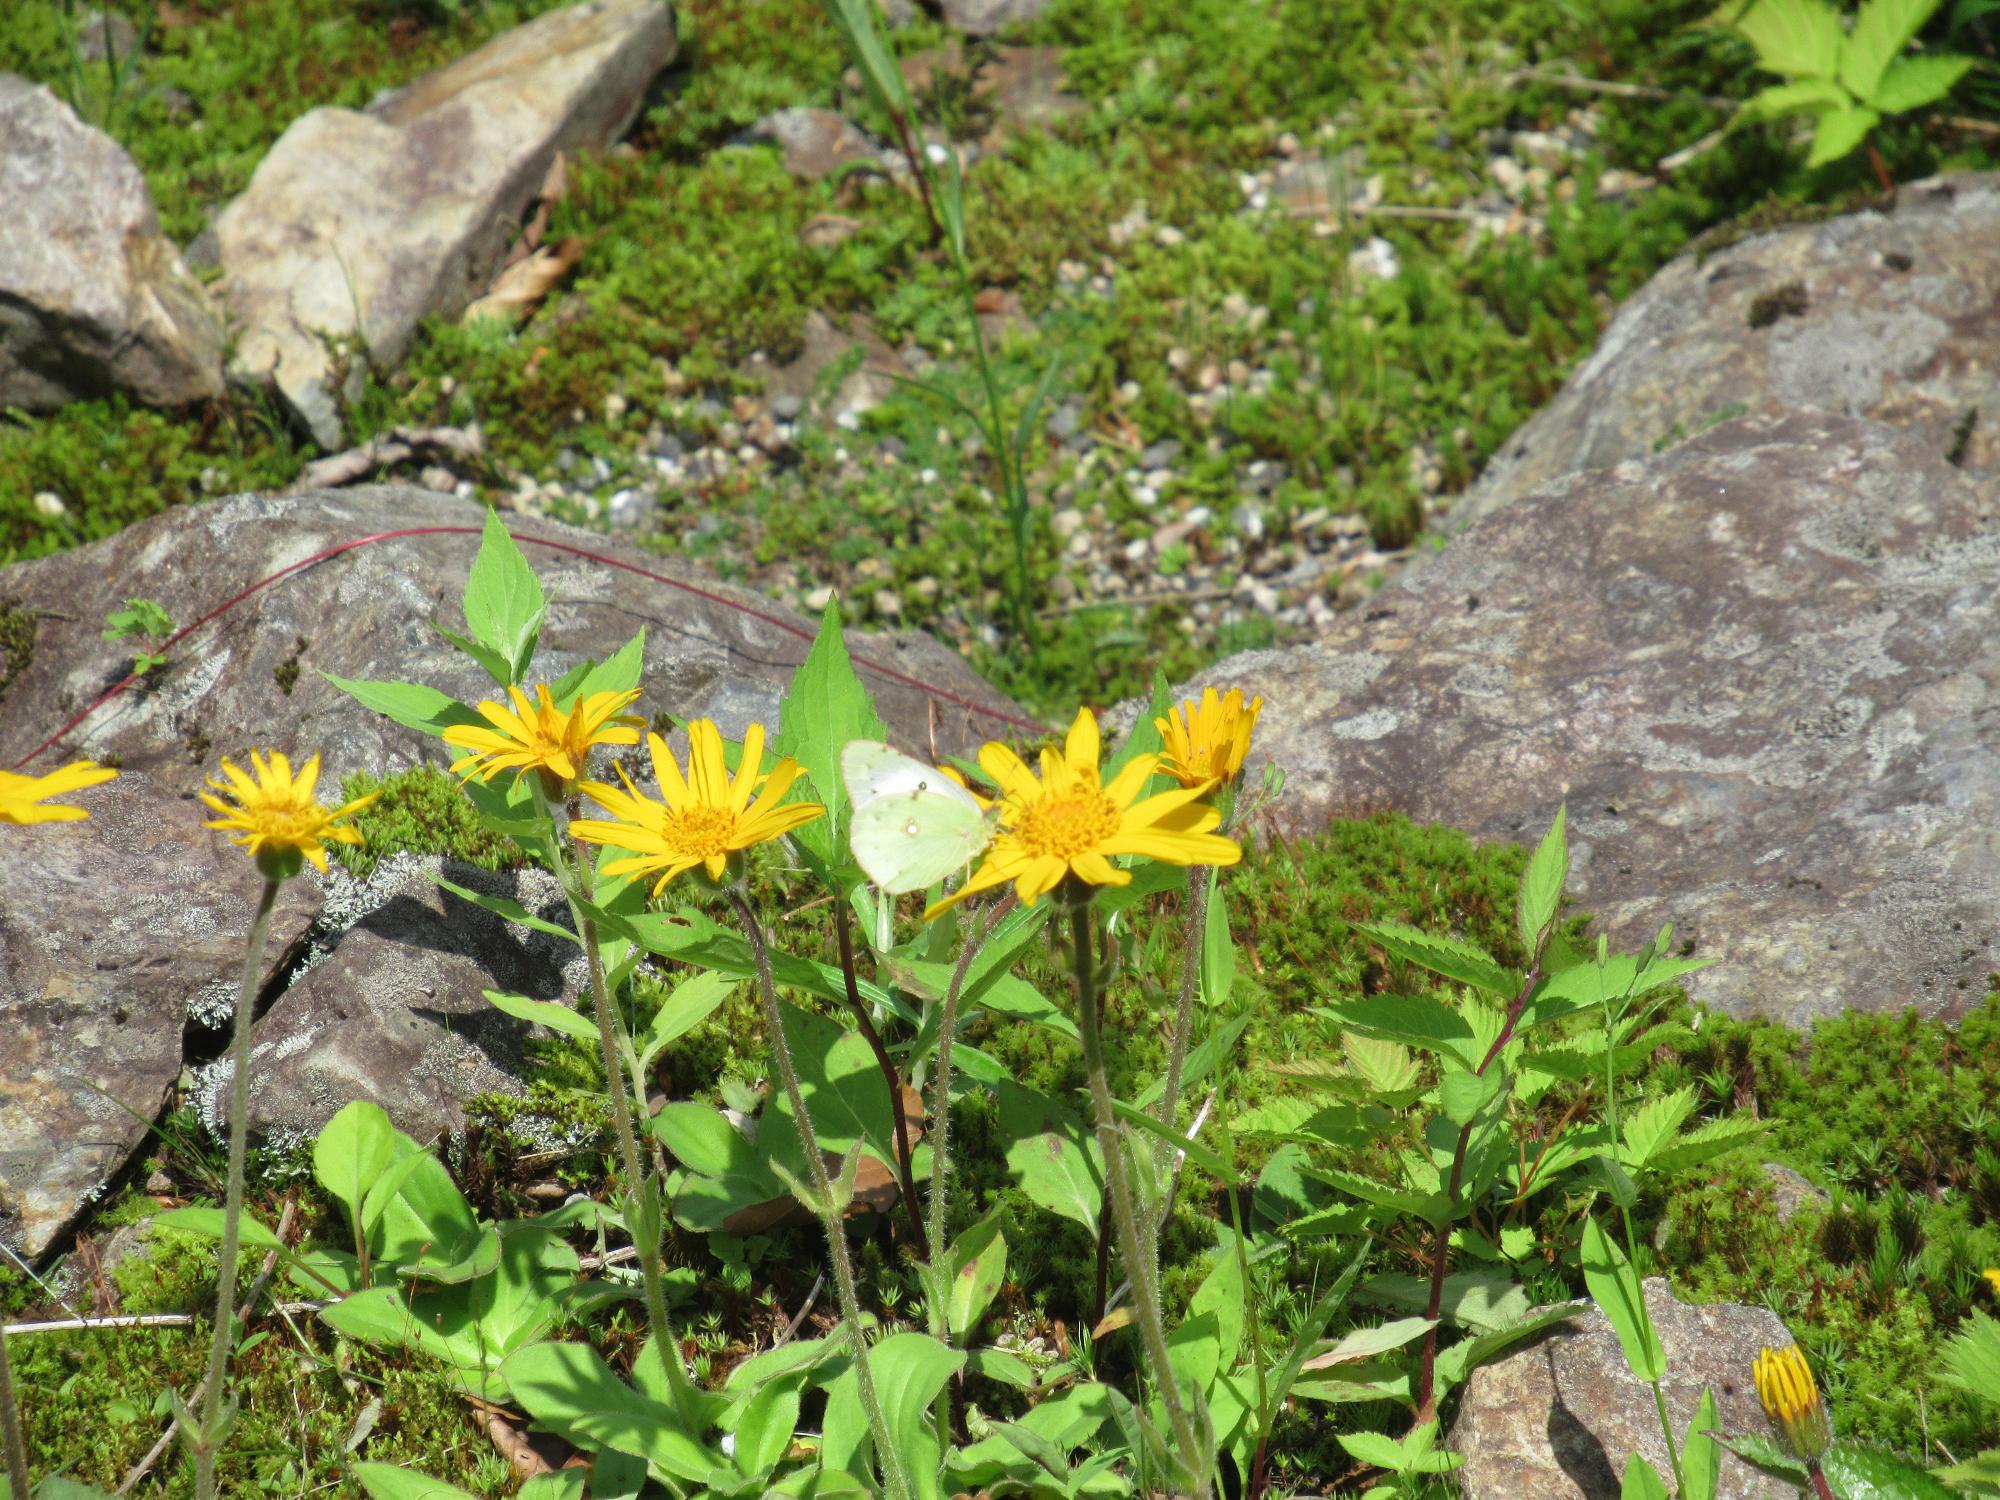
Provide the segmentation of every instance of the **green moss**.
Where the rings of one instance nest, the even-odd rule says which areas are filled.
[[[305,636],[296,636],[291,654],[273,668],[273,680],[282,693],[289,697],[297,681],[301,668],[302,657],[311,644]]]
[[[18,601],[8,601],[0,605],[0,698],[4,698],[7,688],[32,664],[37,627],[34,613],[21,607]]]
[[[364,772],[349,776],[342,785],[343,803],[379,790],[381,798],[352,817],[348,823],[361,835],[361,843],[333,845],[334,857],[356,878],[367,878],[383,858],[400,851],[442,855],[486,869],[513,869],[527,863],[527,856],[513,840],[486,830],[454,778],[434,767],[422,766],[379,780]]]

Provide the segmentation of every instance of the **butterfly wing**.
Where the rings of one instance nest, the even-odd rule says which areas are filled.
[[[992,822],[969,791],[944,773],[878,742],[854,741],[845,746],[841,759],[842,775],[853,809],[850,838],[855,857],[873,884],[896,895],[926,888],[973,861],[992,839]]]

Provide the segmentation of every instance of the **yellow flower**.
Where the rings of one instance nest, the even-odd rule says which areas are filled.
[[[563,794],[581,777],[589,749],[596,744],[627,746],[637,744],[639,720],[619,713],[639,696],[637,691],[592,693],[566,712],[556,708],[546,684],[537,684],[534,702],[516,685],[507,687],[515,711],[491,701],[479,703],[478,711],[491,727],[467,724],[449,727],[441,737],[446,744],[469,752],[451,765],[452,772],[486,781],[503,769],[534,769],[542,773],[552,794]]]
[[[1240,688],[1219,696],[1213,687],[1205,689],[1198,704],[1191,701],[1172,709],[1167,717],[1154,719],[1166,747],[1159,767],[1187,787],[1204,787],[1234,779],[1242,770],[1262,703],[1261,696],[1252,699],[1246,709]]]
[[[24,824],[80,820],[89,816],[85,809],[69,805],[38,806],[45,799],[109,781],[119,773],[84,759],[41,777],[31,777],[0,770],[0,823]]]
[[[760,771],[765,739],[763,726],[753,723],[745,733],[738,769],[732,781],[727,769],[722,738],[714,721],[703,718],[689,724],[690,755],[685,778],[660,735],[648,734],[646,742],[664,802],[640,795],[620,766],[624,791],[596,780],[583,782],[580,789],[620,820],[577,819],[569,827],[577,839],[634,851],[634,856],[610,862],[603,868],[608,875],[658,874],[652,893],[656,897],[673,877],[701,865],[710,879],[720,881],[727,871],[730,855],[786,833],[820,816],[825,808],[813,802],[780,803],[801,772],[790,758],[780,759],[767,774]]]
[[[1810,1367],[1796,1343],[1778,1352],[1764,1347],[1754,1365],[1755,1383],[1763,1408],[1796,1456],[1807,1461],[1818,1460],[1831,1444],[1831,1428]]]
[[[1983,1279],[1989,1283],[1996,1296],[2000,1298],[2000,1268],[1988,1268],[1982,1272]]]
[[[374,791],[332,812],[319,805],[313,797],[320,766],[317,753],[294,774],[285,754],[272,752],[267,760],[253,749],[254,780],[226,758],[220,765],[229,782],[209,778],[208,785],[235,798],[235,806],[208,792],[199,793],[201,800],[222,817],[204,823],[204,827],[231,831],[231,842],[245,848],[268,877],[284,878],[296,872],[301,855],[323,873],[327,870],[325,842],[361,843],[359,834],[338,822],[374,802],[382,793]]]
[[[1032,902],[1070,877],[1091,885],[1125,885],[1132,876],[1109,861],[1117,855],[1138,855],[1178,865],[1232,865],[1241,858],[1238,844],[1214,834],[1221,814],[1197,800],[1207,785],[1180,788],[1136,801],[1160,765],[1157,755],[1137,755],[1106,785],[1101,782],[1099,730],[1087,708],[1078,713],[1060,754],[1051,746],[1041,750],[1039,780],[1011,749],[991,741],[980,750],[979,764],[1000,790],[998,833],[984,863],[957,892],[929,908],[926,919],[974,893],[1012,881],[1022,902]]]

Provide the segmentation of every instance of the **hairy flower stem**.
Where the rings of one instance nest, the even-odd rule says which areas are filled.
[[[854,1269],[835,1192],[809,1116],[783,1026],[768,949],[762,929],[741,890],[732,888],[727,895],[753,952],[764,1016],[781,1081],[792,1111],[817,1202],[813,1205],[827,1238],[843,1320],[853,1341],[857,1394],[869,1425],[890,1500],[913,1500],[902,1457],[893,1445],[870,1369]]]
[[[915,1243],[922,1242],[923,1225],[914,1178],[907,1119],[903,1103],[901,1077],[859,992],[849,904],[843,900],[835,903],[838,950],[848,1006],[874,1055],[888,1093],[889,1107],[894,1126],[900,1191]]]
[[[4,1442],[5,1461],[11,1492],[15,1496],[26,1497],[31,1494],[25,1440],[15,1396],[4,1326],[0,1326],[0,1442]]]
[[[283,879],[267,874],[251,928],[232,1026],[228,1162],[217,1276],[217,1303],[199,1427],[190,1435],[195,1462],[197,1500],[214,1500],[215,1468],[223,1418],[223,1389],[232,1345],[240,1219],[244,1194],[250,1037],[270,919]]]
[[[1078,1026],[1084,1049],[1086,1070],[1095,1108],[1097,1138],[1103,1158],[1106,1188],[1132,1288],[1134,1312],[1189,1483],[1194,1484],[1197,1500],[1208,1500],[1212,1492],[1209,1470],[1196,1430],[1181,1396],[1168,1351],[1158,1287],[1145,1253],[1111,1096],[1102,1048],[1093,941],[1093,912],[1088,902],[1071,902],[1070,911],[1078,1000]]]
[[[626,1224],[639,1259],[644,1304],[658,1359],[677,1414],[691,1431],[698,1425],[691,1398],[691,1388],[667,1314],[657,1216],[643,1211],[650,1198],[614,1028],[616,1020],[603,968],[597,926],[582,908],[594,899],[594,876],[590,849],[573,840],[575,862],[572,870],[564,860],[547,801],[537,786],[535,800],[551,824],[550,852],[580,937],[586,961],[608,1097],[629,1207]]]
[[[937,1061],[933,1076],[929,1126],[933,1153],[930,1184],[928,1250],[933,1274],[941,1277],[947,1256],[946,1221],[949,1182],[950,1082],[960,999],[971,968],[987,937],[1012,909],[1017,896],[1010,889],[971,930],[959,957],[941,1008]],[[933,1308],[933,1323],[942,1323],[943,1307]]]
[[[1807,1469],[1817,1500],[1837,1500],[1825,1475],[1820,1461],[1816,1458],[1807,1460]]]
[[[1175,1129],[1187,1053],[1190,1045],[1211,892],[1215,876],[1214,867],[1196,866],[1188,868],[1185,944],[1175,1023],[1171,1038],[1163,1092],[1155,1118],[1169,1129]],[[1171,1203],[1170,1191],[1163,1185],[1171,1182],[1172,1147],[1165,1139],[1156,1137],[1152,1149],[1155,1176],[1162,1182],[1160,1212],[1146,1217],[1145,1234],[1148,1259],[1156,1284],[1159,1278],[1159,1237]]]

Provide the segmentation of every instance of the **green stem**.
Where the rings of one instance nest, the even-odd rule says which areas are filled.
[[[1071,902],[1070,909],[1079,1008],[1078,1023],[1096,1115],[1096,1132],[1103,1160],[1107,1192],[1133,1291],[1133,1307],[1189,1483],[1194,1484],[1198,1500],[1208,1500],[1212,1492],[1209,1470],[1195,1427],[1183,1401],[1169,1356],[1158,1288],[1148,1263],[1128,1179],[1101,1045],[1094,955],[1092,910],[1088,902]]]
[[[191,1436],[195,1459],[197,1500],[214,1500],[215,1466],[223,1416],[223,1391],[232,1344],[239,1237],[238,1226],[244,1195],[250,1043],[254,1008],[270,921],[282,880],[267,874],[251,929],[232,1027],[228,1165],[217,1277],[216,1309],[199,1430]]]
[[[1170,1129],[1174,1129],[1180,1100],[1186,1057],[1190,1046],[1210,898],[1215,874],[1213,867],[1194,866],[1187,871],[1187,922],[1179,995],[1162,1095],[1155,1118]],[[1162,1182],[1160,1214],[1148,1217],[1146,1227],[1147,1252],[1155,1280],[1159,1278],[1159,1241],[1164,1222],[1171,1209],[1172,1148],[1163,1137],[1155,1137],[1152,1150],[1155,1175]]]
[[[0,1323],[0,1440],[4,1440],[6,1469],[12,1495],[26,1500],[31,1494],[25,1441],[14,1391],[4,1323]]]
[[[875,1387],[862,1325],[857,1285],[839,1205],[806,1106],[784,1030],[767,944],[756,917],[740,890],[733,889],[727,894],[753,951],[765,1021],[780,1076],[793,1115],[817,1202],[815,1208],[828,1242],[842,1316],[853,1342],[857,1393],[869,1425],[890,1500],[913,1500],[901,1455],[895,1450]]]
[[[933,1157],[930,1183],[928,1247],[932,1272],[941,1277],[947,1254],[946,1217],[948,1199],[950,1107],[950,1080],[960,998],[971,967],[993,927],[1011,910],[1016,898],[1011,889],[972,930],[960,955],[942,1005],[930,1110],[930,1129]],[[942,1308],[933,1309],[933,1325],[941,1323]]]
[[[586,961],[615,1137],[626,1183],[627,1225],[640,1262],[643,1297],[657,1355],[677,1415],[690,1431],[698,1429],[691,1388],[667,1315],[657,1215],[646,1210],[652,1204],[626,1087],[610,994],[604,973],[596,924],[582,907],[594,899],[591,852],[579,842],[573,871],[564,859],[553,812],[539,783],[530,777],[536,804],[550,830],[549,851],[578,930]]]

